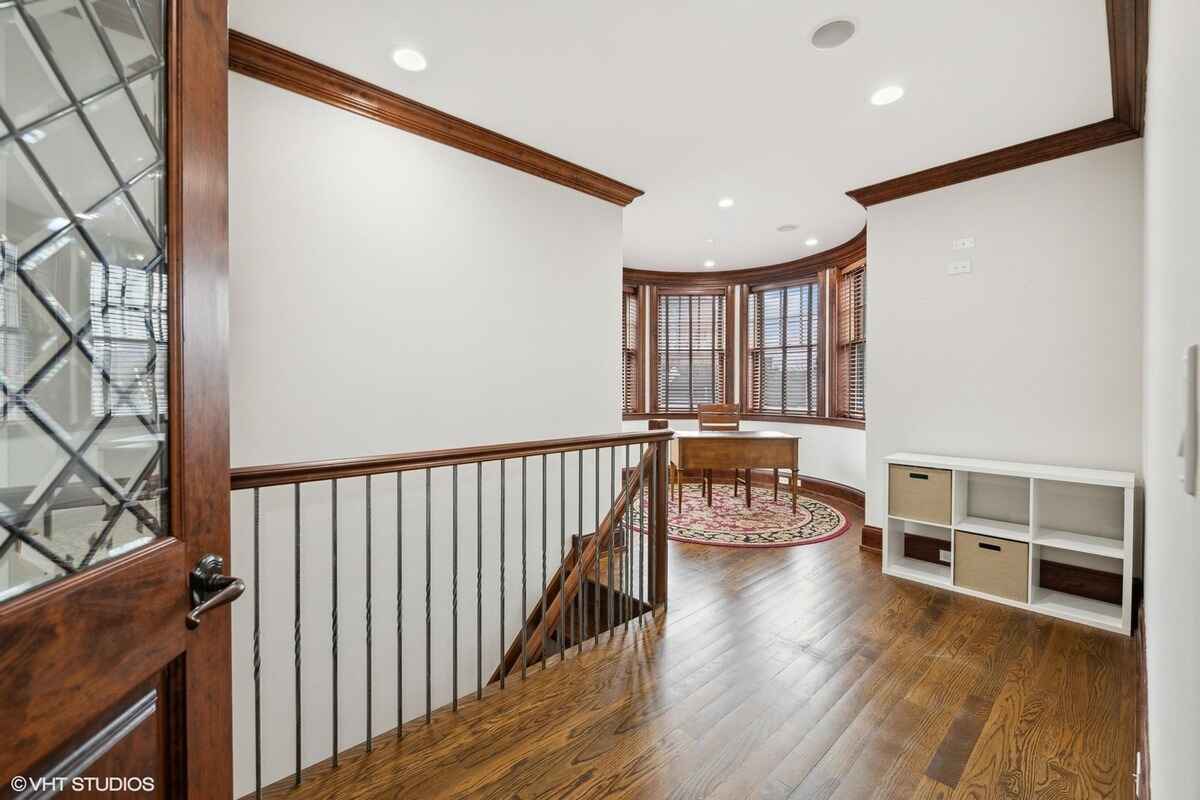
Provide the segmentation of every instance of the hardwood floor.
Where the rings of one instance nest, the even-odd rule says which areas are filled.
[[[671,543],[669,608],[639,626],[605,635],[562,663],[510,680],[508,689],[436,714],[432,724],[409,723],[400,741],[393,734],[377,738],[373,754],[355,750],[334,770],[322,764],[309,770],[299,790],[286,783],[263,794],[288,798],[447,797],[498,798],[876,798],[973,798],[1132,798],[1138,661],[1134,640],[882,576],[878,556],[858,550],[861,514],[840,500],[822,497],[852,517],[855,527],[837,540],[793,548],[754,550]]]

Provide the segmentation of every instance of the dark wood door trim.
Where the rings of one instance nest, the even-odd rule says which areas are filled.
[[[170,463],[171,533],[186,544],[186,561],[173,576],[185,596],[187,572],[205,553],[223,556],[228,573],[239,569],[229,559],[228,238],[228,68],[227,3],[223,0],[174,0],[168,70],[168,262],[172,309],[170,317]],[[232,681],[230,612],[227,606],[209,613],[197,629],[186,633],[186,653],[167,670],[161,708],[168,724],[185,724],[185,745],[169,755],[163,795],[224,800],[232,796]],[[183,636],[183,618],[175,620]]]
[[[1112,118],[916,172],[848,191],[848,195],[865,207],[1015,169],[1131,140],[1141,136],[1144,124],[1148,46],[1148,28],[1149,0],[1107,0],[1108,30],[1113,102]]]
[[[638,189],[508,137],[415,101],[266,42],[236,31],[229,31],[229,69],[333,106],[496,162],[625,207],[644,192]]]

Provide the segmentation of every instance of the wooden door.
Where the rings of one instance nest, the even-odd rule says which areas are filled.
[[[230,629],[228,607],[207,612],[193,630],[184,623],[191,607],[188,574],[206,553],[229,558],[227,330],[227,29],[225,0],[12,0],[0,3],[5,68],[0,77],[0,252],[4,256],[0,295],[0,796],[164,796],[227,799],[231,796]]]

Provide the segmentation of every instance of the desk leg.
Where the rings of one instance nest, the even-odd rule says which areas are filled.
[[[791,471],[790,484],[792,503],[792,513],[797,514],[797,476],[796,478],[797,469],[795,465],[794,465]]]
[[[773,470],[773,481],[774,501],[778,502],[778,467]]]
[[[705,484],[707,492],[707,505],[711,507],[713,503],[713,484],[711,470],[705,470],[704,474],[705,476]]]
[[[751,481],[752,473],[752,469],[746,469],[746,480],[747,484],[746,493],[746,507],[748,510],[751,506],[752,486]]]

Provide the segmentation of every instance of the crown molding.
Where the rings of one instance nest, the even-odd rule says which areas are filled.
[[[229,34],[229,66],[230,70],[376,121],[435,141],[625,207],[644,192],[640,190],[465,120],[450,115],[269,43],[230,29]]]
[[[661,287],[722,287],[734,284],[763,285],[781,282],[810,275],[830,267],[844,268],[866,257],[866,227],[854,237],[833,248],[802,258],[773,265],[726,270],[686,271],[665,271],[625,268],[622,275],[626,285],[651,285]]]
[[[1138,132],[1121,120],[1110,119],[1071,130],[1043,137],[849,191],[848,195],[865,207],[1035,164],[1138,138]]]
[[[1032,140],[848,191],[847,195],[865,207],[1015,169],[1135,139],[1142,135],[1144,124],[1148,46],[1148,0],[1106,0],[1113,106],[1113,118]]]

